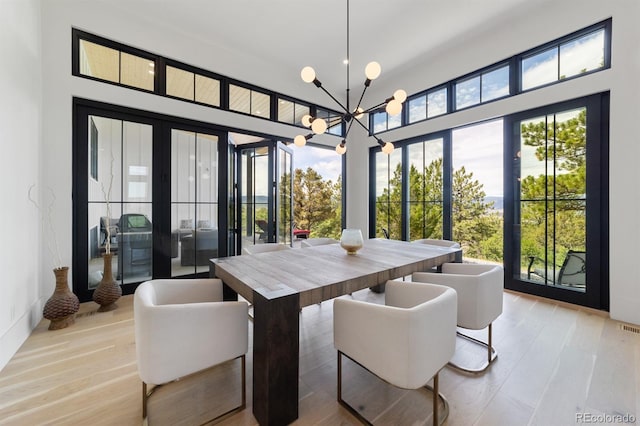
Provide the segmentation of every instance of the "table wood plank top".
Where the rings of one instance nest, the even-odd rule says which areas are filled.
[[[418,271],[424,271],[446,262],[454,262],[458,249],[395,240],[377,239],[364,240],[364,246],[354,255],[348,255],[339,244],[335,244],[214,259],[212,261],[215,276],[219,277],[231,288],[250,302],[253,302],[253,292],[258,292],[267,298],[272,299],[296,293],[300,294],[300,307],[311,305],[365,288],[385,283],[390,279],[400,278]]]

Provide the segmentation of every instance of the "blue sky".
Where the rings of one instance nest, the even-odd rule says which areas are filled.
[[[298,147],[292,144],[294,155],[294,168],[299,168],[305,170],[310,167],[319,173],[325,180],[329,179],[335,182],[341,173],[341,166],[342,156],[336,153],[333,148],[319,148],[308,144],[303,147]]]

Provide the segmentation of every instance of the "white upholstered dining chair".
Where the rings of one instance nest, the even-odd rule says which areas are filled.
[[[317,237],[315,238],[311,238],[304,240],[301,241],[301,247],[303,248],[307,248],[315,246],[326,245],[331,244],[335,244],[339,243],[339,241],[332,238],[324,237]]]
[[[248,308],[246,302],[223,302],[222,281],[218,279],[159,279],[144,282],[136,289],[134,297],[134,319],[135,339],[138,370],[143,386],[143,418],[147,418],[147,407],[148,399],[158,387],[184,377],[234,359],[241,358],[242,368],[242,400],[241,405],[220,415],[216,419],[231,413],[244,409],[246,405],[246,389],[245,380],[246,374],[245,355],[248,349],[248,327],[247,314]],[[154,386],[148,391],[149,384]]]
[[[448,240],[440,239],[433,239],[428,238],[424,239],[420,239],[412,241],[414,243],[426,244],[452,248],[460,248],[460,244],[456,242]]]
[[[416,389],[426,386],[433,377],[433,425],[441,424],[448,416],[448,404],[438,389],[438,373],[451,359],[455,350],[457,298],[455,291],[445,286],[397,281],[387,281],[384,305],[343,298],[334,300],[334,345],[338,352],[338,366],[337,393],[339,403],[366,424],[370,422],[342,399],[342,355],[346,356],[391,385],[406,389]],[[438,397],[442,398],[444,405],[443,416],[439,416]]]
[[[487,348],[487,361],[480,367],[475,369],[466,367],[450,362],[451,366],[470,373],[480,373],[486,370],[497,357],[497,353],[492,345],[492,323],[502,313],[503,303],[504,274],[502,266],[489,264],[449,263],[444,263],[442,267],[442,273],[420,272],[412,274],[412,281],[436,284],[447,286],[456,290],[458,297],[457,324],[460,328],[475,330],[488,329],[488,341],[484,342],[459,332],[458,335],[477,344]]]
[[[292,249],[289,245],[277,243],[264,243],[262,244],[258,244],[247,246],[242,248],[242,254],[255,254],[259,253],[268,252]]]

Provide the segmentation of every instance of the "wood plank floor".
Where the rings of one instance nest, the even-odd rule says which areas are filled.
[[[494,343],[500,356],[487,373],[481,376],[467,376],[446,367],[440,374],[441,391],[449,400],[451,412],[446,425],[569,425],[578,423],[577,414],[624,416],[634,424],[640,423],[640,335],[619,329],[618,323],[597,312],[505,291],[504,313],[494,324]],[[74,325],[64,330],[48,331],[48,320],[42,322],[0,374],[0,425],[141,425],[141,386],[137,373],[131,296],[125,296],[118,301],[119,309],[106,313],[97,313],[94,302],[82,304]],[[300,380],[300,416],[297,425],[349,425],[359,423],[336,402],[336,356],[332,340],[332,302],[305,307],[301,313]],[[151,400],[149,423],[153,425],[193,425],[224,411],[239,401],[239,361],[231,362],[160,389]],[[427,391],[402,391],[380,382],[349,361],[344,361],[344,397],[376,424],[397,425],[430,424],[431,404]],[[224,421],[222,425],[256,425],[251,408],[252,358],[250,349],[247,358],[248,408]],[[486,354],[478,347],[459,338],[456,354],[457,362],[478,363]],[[383,296],[366,290],[353,294],[357,299],[381,302]],[[473,334],[485,339],[485,331]]]

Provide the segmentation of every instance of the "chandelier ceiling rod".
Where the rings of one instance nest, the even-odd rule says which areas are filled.
[[[323,87],[321,82],[316,77],[315,69],[308,66],[303,68],[301,72],[301,79],[307,83],[312,83],[323,91],[345,111],[339,118],[339,121],[306,115],[302,117],[302,125],[310,127],[313,132],[306,135],[299,135],[294,138],[295,145],[302,146],[316,134],[325,133],[329,125],[334,126],[341,122],[346,127],[343,140],[336,147],[336,152],[343,155],[346,151],[346,140],[354,122],[358,123],[368,134],[374,137],[384,153],[389,154],[393,151],[394,147],[391,142],[385,142],[370,131],[368,127],[360,121],[364,114],[385,106],[386,112],[391,116],[399,114],[402,110],[402,104],[406,99],[406,91],[397,89],[392,96],[385,101],[364,110],[361,106],[365,94],[372,81],[381,74],[381,66],[375,61],[368,63],[364,70],[366,78],[361,96],[355,109],[351,110],[350,95],[350,0],[346,0],[346,107],[342,103]]]

